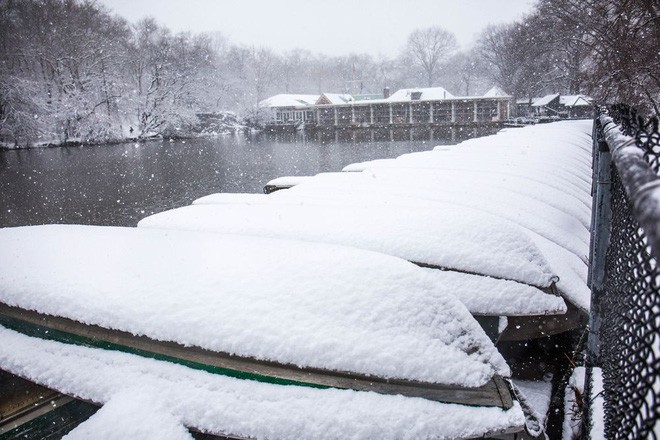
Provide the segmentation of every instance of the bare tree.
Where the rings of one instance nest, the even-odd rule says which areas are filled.
[[[447,60],[457,51],[458,47],[455,36],[451,33],[438,26],[425,29],[417,30],[410,34],[407,43],[405,47],[403,56],[410,59],[415,67],[421,70],[425,77],[426,82],[429,87],[433,86],[437,79],[443,63]]]
[[[526,98],[547,92],[557,92],[559,79],[562,75],[556,73],[555,62],[555,56],[552,51],[552,34],[549,35],[543,31],[543,20],[538,16],[528,19],[523,22],[517,22],[507,25],[490,26],[482,33],[478,45],[480,56],[490,65],[494,82],[506,91],[520,98]]]
[[[487,65],[475,49],[468,52],[460,52],[455,55],[448,61],[447,65],[445,78],[443,86],[455,94],[465,96],[469,96],[479,90],[485,91],[493,85]]]
[[[561,42],[566,50],[565,61],[574,86],[571,90],[583,90],[602,101],[624,101],[649,112],[660,113],[660,53],[657,49],[660,44],[660,3],[655,0],[555,0],[542,0],[539,4],[539,12],[553,19]]]

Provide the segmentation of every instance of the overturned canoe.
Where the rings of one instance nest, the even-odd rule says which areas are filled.
[[[2,325],[36,336],[132,352],[181,363],[214,372],[269,382],[364,390],[421,397],[436,401],[512,407],[501,378],[510,374],[507,365],[465,307],[449,293],[442,292],[423,270],[405,261],[377,253],[343,247],[281,240],[161,230],[74,226],[43,226],[0,229],[0,260],[4,263],[0,283]]]
[[[331,243],[352,246],[393,255],[423,266],[447,269],[511,280],[541,288],[550,288],[557,277],[535,244],[513,224],[476,210],[459,206],[447,206],[443,209],[421,208],[413,210],[403,209],[397,205],[376,207],[342,206],[327,204],[261,204],[247,203],[198,204],[166,211],[146,217],[137,224],[142,228],[159,228],[255,235],[268,237]]]
[[[0,326],[0,361],[2,368],[47,386],[104,406],[97,414],[76,429],[77,438],[98,437],[99,428],[110,426],[114,435],[124,438],[143,438],[137,433],[160,434],[157,438],[172,438],[171,432],[185,432],[185,428],[228,438],[344,438],[348,434],[356,438],[447,438],[460,439],[490,437],[513,439],[525,434],[525,416],[517,400],[509,410],[496,406],[459,405],[397,395],[292,385],[285,386],[251,380],[243,380],[121,352],[50,341],[17,333]]]

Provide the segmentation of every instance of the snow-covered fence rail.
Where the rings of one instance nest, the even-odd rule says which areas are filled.
[[[608,439],[624,439],[658,438],[656,423],[660,416],[660,271],[657,266],[660,250],[660,139],[657,117],[646,121],[628,107],[615,106],[596,117],[594,129],[594,195],[590,281],[592,296],[586,389],[584,438],[597,438],[601,428]],[[604,399],[597,399],[600,390],[590,388],[602,369]],[[604,400],[603,410],[592,402]],[[601,419],[604,408],[604,429]]]

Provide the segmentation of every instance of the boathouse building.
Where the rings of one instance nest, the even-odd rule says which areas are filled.
[[[427,88],[401,89],[389,96],[376,99],[372,96],[367,99],[345,95],[332,94],[310,95],[277,95],[260,102],[259,106],[267,126],[308,125],[322,128],[339,127],[383,127],[413,125],[466,125],[478,123],[501,123],[509,117],[511,98],[498,88],[494,88],[482,96],[456,97],[441,87]]]

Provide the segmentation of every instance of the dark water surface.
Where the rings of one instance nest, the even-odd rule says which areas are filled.
[[[406,131],[375,136],[370,132],[311,137],[299,134],[279,137],[262,135],[252,136],[237,135],[223,137],[79,147],[0,151],[0,227],[56,223],[133,226],[142,218],[150,214],[189,204],[196,198],[215,192],[260,192],[267,181],[285,175],[312,175],[320,172],[339,171],[350,163],[380,158],[392,158],[405,153],[432,149],[435,145],[456,143],[463,139],[485,133],[465,130],[432,137],[427,131],[415,132]]]

